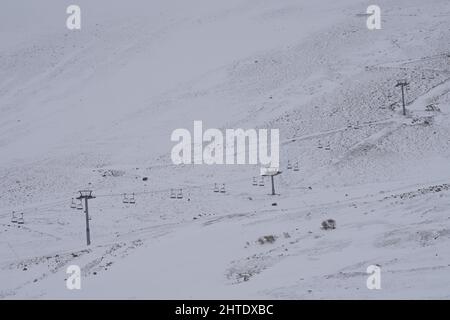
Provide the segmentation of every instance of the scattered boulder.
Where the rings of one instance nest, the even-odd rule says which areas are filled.
[[[327,230],[331,230],[336,229],[336,224],[335,220],[331,219],[326,219],[328,220],[324,220],[321,225],[322,225],[322,229]]]

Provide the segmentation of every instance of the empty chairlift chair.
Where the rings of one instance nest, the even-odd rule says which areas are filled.
[[[298,161],[294,164],[293,171],[299,171],[299,165]]]
[[[223,184],[220,190],[220,193],[225,193],[226,192],[225,185],[226,184]]]
[[[255,177],[253,177],[252,185],[255,186],[257,186],[258,185],[257,178]]]
[[[264,177],[261,176],[261,178],[259,182],[259,186],[264,186],[265,185],[264,181]]]
[[[19,219],[17,219],[17,223],[22,225],[23,223],[24,225],[24,221],[23,214],[22,212],[21,215]]]
[[[170,189],[170,198],[172,199],[176,199],[176,194],[174,190],[175,189]]]
[[[182,189],[179,189],[179,191],[177,195],[177,199],[182,199],[183,197]]]
[[[213,191],[216,193],[220,192],[219,191],[219,188],[216,182],[214,185],[214,187]]]
[[[72,209],[76,209],[76,204],[74,198],[72,198],[72,201],[70,207]]]
[[[77,210],[83,210],[83,206],[81,198],[80,200],[76,207]]]
[[[123,198],[123,202],[124,204],[128,204],[129,202],[129,200],[126,193],[125,195],[124,193]]]

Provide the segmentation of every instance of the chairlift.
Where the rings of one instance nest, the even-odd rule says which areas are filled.
[[[299,171],[299,165],[298,161],[297,161],[294,166],[293,171]]]
[[[18,221],[15,213],[13,210],[12,214],[11,223],[17,223]]]
[[[264,186],[265,184],[264,183],[264,179],[262,176],[259,182],[259,186]]]
[[[213,191],[216,193],[220,192],[219,191],[219,188],[216,182],[214,185],[214,187]]]
[[[292,165],[290,161],[288,159],[287,168],[289,170],[293,169],[292,168]]]
[[[72,198],[72,201],[70,207],[72,209],[76,209],[76,204],[74,200],[74,198]]]
[[[135,194],[133,193],[131,198],[129,200],[130,205],[131,204],[135,204],[136,202],[135,198]]]
[[[226,192],[225,188],[225,184],[223,184],[220,190],[220,193],[225,193]]]
[[[253,177],[253,181],[252,184],[253,186],[257,186],[258,185],[257,178],[255,177]]]
[[[83,210],[83,206],[81,198],[80,200],[76,207],[77,210]]]
[[[323,147],[320,139],[318,142],[318,148],[320,149],[324,148]]]
[[[171,199],[175,199],[176,197],[176,195],[174,189],[170,189],[170,197]]]
[[[325,148],[325,150],[330,150],[331,149],[330,142],[328,142]]]
[[[128,204],[129,202],[129,200],[126,193],[124,194],[123,195],[123,202],[124,204]]]
[[[22,225],[23,224],[24,224],[23,212],[22,214],[21,212],[21,216],[17,221],[17,223]]]
[[[179,191],[177,195],[177,199],[182,199],[183,197],[182,189],[179,189]]]

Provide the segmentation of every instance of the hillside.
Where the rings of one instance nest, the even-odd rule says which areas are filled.
[[[34,5],[22,0],[2,4],[0,22],[0,297],[5,299],[28,298],[239,298],[330,299],[450,298],[450,3],[446,0],[414,0],[378,1],[382,11],[382,30],[367,30],[364,0],[331,1],[203,0],[136,1],[77,1],[82,10],[82,30],[70,31],[65,26],[67,1],[46,0]],[[178,128],[193,130],[194,120],[202,120],[206,128],[280,128],[281,175],[274,177],[278,195],[271,197],[268,178],[262,186],[252,186],[252,179],[260,174],[257,165],[174,165],[170,159],[172,131]],[[70,209],[71,200],[83,188],[93,188],[96,198],[89,201],[92,246],[85,246],[85,221],[82,211]],[[82,268],[82,291],[66,290],[66,267],[75,264]],[[366,289],[367,266],[382,266],[382,290]],[[402,115],[400,88],[395,87],[398,79],[407,79],[407,116]],[[11,211],[23,213],[24,225],[11,223]],[[333,218],[338,226],[333,230],[322,230],[321,222]],[[171,189],[183,189],[183,199],[170,199]],[[136,204],[123,203],[123,194],[135,194]],[[226,185],[226,194],[213,192],[214,184]],[[298,161],[299,171],[286,169]]]

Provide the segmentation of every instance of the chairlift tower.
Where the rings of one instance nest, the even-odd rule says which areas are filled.
[[[80,192],[79,190],[80,196],[76,198],[79,199],[81,202],[84,198],[85,202],[85,206],[86,222],[86,233],[87,243],[88,247],[91,243],[90,238],[89,215],[88,210],[88,201],[89,199],[93,199],[95,198],[92,194],[92,190],[81,190]]]
[[[262,177],[269,176],[271,177],[272,192],[271,195],[276,195],[275,191],[274,180],[274,176],[276,176],[282,173],[282,172],[277,169],[279,168],[261,168],[261,175]]]
[[[403,113],[404,117],[406,115],[406,111],[405,96],[404,88],[409,85],[409,84],[406,79],[400,79],[399,81],[398,79],[396,86],[394,87],[401,87],[402,93],[402,99]]]

